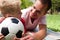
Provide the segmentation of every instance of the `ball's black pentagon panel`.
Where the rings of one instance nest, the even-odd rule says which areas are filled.
[[[22,31],[20,29],[16,34],[17,39],[18,38],[21,38],[22,36]]]
[[[12,21],[12,23],[18,24],[20,22],[15,18],[11,19]]]
[[[22,36],[23,31],[24,33],[24,26],[22,22],[17,18],[13,17],[8,17],[4,19],[2,23],[0,23],[0,33],[4,35],[5,37],[4,36],[5,40],[11,40],[11,37],[12,39],[15,35],[17,38],[21,38]]]
[[[5,36],[9,34],[9,31],[7,27],[2,27],[1,33]]]

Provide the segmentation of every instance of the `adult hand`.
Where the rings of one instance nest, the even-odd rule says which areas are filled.
[[[15,37],[11,40],[20,40],[20,38]]]
[[[35,38],[30,34],[32,33],[26,33],[26,35],[25,35],[21,38],[17,38],[15,36],[13,40],[35,40]]]
[[[28,35],[19,39],[22,40],[34,40],[34,37],[30,36],[32,35]]]
[[[28,32],[25,34],[24,34],[22,38],[19,39],[22,40],[34,40],[34,36],[33,38],[34,35],[32,33]]]
[[[0,40],[4,40],[4,37],[1,33],[0,36]]]
[[[4,17],[0,17],[0,23],[6,18]]]

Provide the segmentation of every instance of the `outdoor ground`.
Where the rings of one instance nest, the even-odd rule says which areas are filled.
[[[60,15],[49,15],[48,13],[47,18],[47,27],[52,30],[55,31],[60,32]]]
[[[47,35],[45,39],[46,40],[60,40],[60,15],[49,15],[48,13],[47,18],[47,29],[48,27],[47,31]],[[51,30],[50,31],[50,29],[51,29]],[[53,31],[52,32],[52,30],[53,30]]]

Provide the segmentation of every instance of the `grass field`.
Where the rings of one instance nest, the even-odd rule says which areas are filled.
[[[60,32],[60,15],[47,15],[47,27],[52,30],[55,31],[59,32],[58,31]]]

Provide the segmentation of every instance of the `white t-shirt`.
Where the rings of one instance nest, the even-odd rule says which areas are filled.
[[[32,24],[31,19],[29,16],[29,13],[26,13],[32,8],[28,8],[26,9],[21,10],[22,14],[22,16],[21,16],[25,21],[25,25],[28,30],[32,30],[35,29],[38,24],[45,24],[46,26],[46,16],[45,15],[35,20],[34,21]]]

